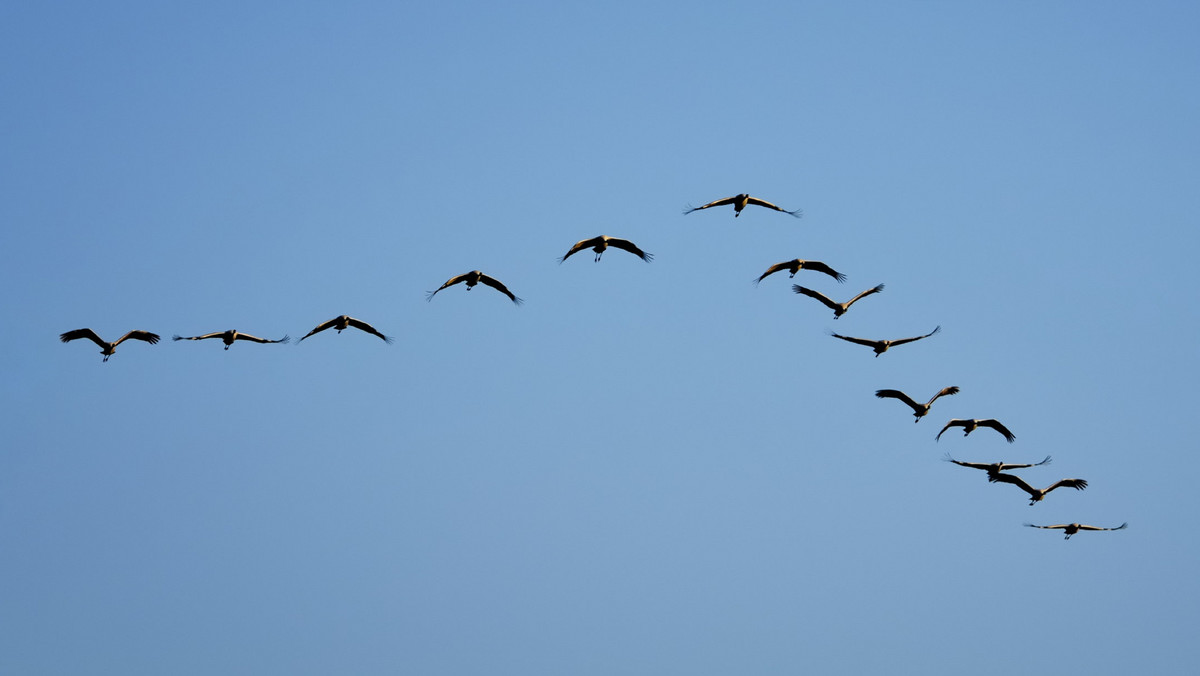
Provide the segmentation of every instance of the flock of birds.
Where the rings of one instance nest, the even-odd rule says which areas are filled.
[[[1007,483],[1018,487],[1030,496],[1030,505],[1036,504],[1057,488],[1086,489],[1087,480],[1073,478],[1062,479],[1042,489],[1035,488],[1010,471],[1045,465],[1052,461],[1049,455],[1040,462],[1024,464],[963,462],[947,455],[946,460],[956,465],[985,471],[989,483]],[[159,334],[134,329],[112,342],[105,341],[89,327],[60,333],[60,340],[64,343],[86,338],[99,346],[105,363],[115,353],[117,346],[127,340],[139,340],[153,345],[160,341]],[[649,263],[654,257],[628,240],[602,235],[577,242],[558,260],[560,264],[576,253],[590,248],[595,254],[594,261],[599,262],[604,252],[611,247],[626,251]],[[846,276],[821,261],[795,259],[772,265],[753,282],[757,285],[771,275],[787,270],[791,279],[802,270],[825,274],[840,282],[845,282]],[[498,280],[477,270],[452,277],[436,289],[426,294],[430,302],[438,292],[463,282],[469,290],[481,283],[505,295],[517,306],[524,302]],[[876,391],[876,397],[896,399],[911,407],[916,423],[928,415],[934,402],[942,397],[958,394],[961,388],[952,386],[942,389],[923,404],[898,389],[881,389]],[[790,211],[745,193],[684,210],[684,214],[715,207],[733,205],[736,218],[749,205],[759,206],[797,217],[801,217],[801,210]],[[857,302],[884,289],[883,283],[867,290],[840,304],[817,291],[793,283],[792,289],[795,293],[812,298],[834,311],[834,319],[838,319]],[[337,332],[352,328],[371,334],[390,344],[394,340],[364,321],[342,315],[318,325],[297,341],[297,343],[333,327]],[[265,339],[234,330],[191,336],[173,335],[173,341],[220,339],[227,350],[237,341],[271,344],[287,343],[291,339],[286,335],[279,339]],[[866,339],[830,332],[831,336],[851,343],[873,348],[876,358],[891,348],[925,339],[941,332],[938,325],[928,334],[900,339]],[[950,427],[962,427],[966,437],[980,427],[993,429],[1012,444],[1016,436],[996,419],[950,419],[934,438],[936,442]],[[1028,527],[1064,530],[1066,540],[1080,531],[1120,530],[1127,527],[1127,522],[1111,529],[1077,523],[1045,525],[1026,523]]]

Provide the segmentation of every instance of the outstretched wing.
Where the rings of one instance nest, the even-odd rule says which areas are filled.
[[[957,465],[965,467],[978,469],[987,471],[986,470],[990,469],[991,465],[983,463],[972,463],[955,460],[954,458],[947,453],[944,459]]]
[[[977,423],[980,426],[989,427],[1001,433],[1008,442],[1011,443],[1015,440],[1015,436],[1003,425],[998,421],[994,419],[978,420]]]
[[[622,239],[614,238],[609,237],[608,242],[609,246],[615,247],[631,253],[639,257],[644,261],[649,262],[653,259],[653,255],[642,250],[630,241]]]
[[[996,473],[991,479],[995,482],[1009,483],[1017,486],[1032,496],[1037,497],[1042,493],[1031,486],[1019,477],[1015,475],[1000,473]]]
[[[940,332],[940,325],[934,328],[934,330],[927,334],[920,336],[895,340],[891,341],[891,346],[893,347],[927,338]]]
[[[935,438],[935,441],[940,440],[940,436],[951,427],[957,426],[966,427],[969,421],[964,419],[951,419],[942,429]]]
[[[845,336],[833,332],[829,332],[831,336],[853,343],[870,347],[875,347],[880,344],[880,341],[864,339],[860,338]]]
[[[755,282],[756,285],[768,276],[782,270],[789,269],[792,262],[788,261],[775,264],[768,268],[763,274],[759,276]]]
[[[1047,464],[1051,462],[1051,456],[1047,455],[1044,460],[1037,463],[1027,464],[1001,464],[1000,470],[1002,471],[1010,469],[1016,469],[1027,468]]]
[[[734,203],[738,196],[733,196],[731,197],[723,198],[698,207],[690,207],[683,212],[685,215],[694,211],[706,209],[711,207],[729,205]]]
[[[884,284],[881,284],[862,292],[853,298],[845,304],[847,308],[862,298],[866,296],[881,292],[884,288]]]
[[[571,249],[564,255],[557,260],[560,264],[572,255],[584,249],[596,246],[603,238],[599,236],[589,239],[580,241],[573,245]]]
[[[352,318],[348,318],[347,323],[350,326],[376,336],[380,338],[389,344],[393,342],[394,338],[387,336],[383,334],[367,323],[357,319]]]
[[[815,299],[819,301],[831,309],[837,311],[841,306],[819,292],[794,284],[793,283],[792,289],[795,293],[805,295]]]
[[[1112,531],[1124,529],[1128,526],[1127,522],[1126,522],[1117,527],[1108,528],[1102,527],[1098,527],[1087,525],[1079,524],[1078,527],[1079,530],[1099,531]]]
[[[60,334],[60,339],[63,343],[82,338],[86,338],[92,341],[102,348],[108,348],[108,343],[102,340],[94,331],[89,328],[82,328]]]
[[[436,290],[427,293],[427,301],[431,301],[436,293],[448,287],[464,281],[466,280],[470,273],[464,273],[448,280]]]
[[[286,334],[283,338],[275,340],[266,339],[238,332],[235,336],[235,340],[244,340],[264,344],[286,343],[291,339]]]
[[[127,333],[112,344],[114,348],[125,340],[130,339],[141,340],[155,345],[160,340],[160,336],[151,332],[140,330],[134,330]]]
[[[172,340],[176,341],[183,340],[200,340],[214,338],[219,338],[224,336],[225,332],[214,332],[212,333],[191,337],[184,337],[177,334],[172,336]]]
[[[929,400],[926,406],[930,406],[934,401],[943,396],[947,396],[957,394],[960,390],[960,388],[956,386],[951,386],[942,389]]]
[[[921,412],[923,407],[902,391],[891,389],[882,389],[875,392],[876,396],[880,398],[894,398],[900,400],[912,408],[916,412]]]
[[[1086,488],[1088,484],[1087,480],[1070,478],[1061,480],[1044,489],[1043,493],[1048,493],[1060,487],[1065,487],[1074,488],[1077,490],[1082,490]]]
[[[1043,529],[1064,529],[1068,528],[1072,524],[1065,524],[1047,525],[1043,526],[1039,525],[1035,525],[1030,523],[1023,524],[1028,527],[1033,527]],[[1084,528],[1082,525],[1080,528]]]
[[[798,218],[802,216],[802,210],[789,211],[771,203],[761,199],[753,197],[747,197],[747,204],[751,204],[761,206],[788,214]]]
[[[308,337],[332,327],[338,322],[339,318],[335,318],[319,325],[309,332],[296,342],[298,344]]]
[[[479,281],[507,295],[515,304],[519,305],[523,303],[523,300],[519,298],[509,291],[505,285],[499,281],[485,274],[481,274]]]
[[[840,282],[844,282],[846,278],[845,275],[836,271],[825,263],[818,261],[808,261],[806,260],[801,262],[800,267],[802,269],[820,272],[828,275]]]

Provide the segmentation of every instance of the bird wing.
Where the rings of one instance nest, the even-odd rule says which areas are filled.
[[[926,406],[929,406],[941,396],[947,396],[957,394],[960,390],[960,388],[956,386],[950,386],[943,389],[936,394],[927,402]]]
[[[818,261],[801,261],[800,268],[824,273],[834,278],[839,282],[844,282],[846,278],[845,275],[836,271],[825,263]]]
[[[330,328],[336,324],[339,318],[335,318],[319,325],[309,332],[296,342],[298,344],[308,337]]]
[[[285,343],[289,341],[289,336],[285,335],[282,339],[274,340],[266,339],[238,332],[235,336],[234,340],[245,340],[258,343],[265,344]]]
[[[1098,527],[1087,525],[1079,524],[1078,527],[1079,530],[1099,531],[1112,531],[1124,529],[1128,526],[1127,522],[1117,527],[1109,528],[1102,527]]]
[[[176,341],[183,340],[200,340],[214,338],[219,338],[224,336],[225,332],[214,332],[212,333],[191,337],[184,337],[177,335],[173,335],[172,340]]]
[[[839,310],[841,306],[819,292],[797,285],[793,284],[792,288],[795,293],[805,295],[818,300],[828,307],[833,310]]]
[[[1017,486],[1032,496],[1037,497],[1043,493],[1035,489],[1019,477],[1014,475],[998,473],[993,476],[993,481],[998,482],[1009,483]]]
[[[1002,463],[1000,469],[1001,471],[1011,469],[1029,468],[1030,467],[1043,465],[1051,462],[1051,456],[1047,455],[1044,460],[1037,463],[1027,464],[1006,464]]]
[[[1025,526],[1038,528],[1045,529],[1064,529],[1068,528],[1072,524],[1064,524],[1048,525],[1042,526],[1029,523],[1024,523]]]
[[[789,211],[771,203],[761,199],[753,197],[747,197],[747,204],[752,204],[783,212],[798,218],[802,216],[802,211],[800,210]]]
[[[614,238],[610,237],[608,241],[609,246],[615,247],[629,252],[639,257],[644,261],[649,262],[653,259],[653,255],[642,250],[630,241],[622,239]]]
[[[572,255],[584,249],[595,246],[603,238],[599,237],[595,237],[590,239],[580,241],[573,245],[571,249],[564,255],[558,259],[560,264]]]
[[[142,340],[151,344],[155,344],[160,341],[160,336],[151,332],[140,330],[134,330],[127,333],[123,336],[113,343],[113,348],[128,339]]]
[[[844,336],[830,331],[831,336],[850,342],[861,345],[872,347],[879,345],[880,341]]]
[[[920,336],[895,340],[891,341],[891,346],[893,347],[927,338],[940,332],[940,325],[934,328],[934,330],[927,334]]]
[[[1087,480],[1070,478],[1071,479],[1062,479],[1043,490],[1043,493],[1048,493],[1060,487],[1067,487],[1074,488],[1078,490],[1082,490],[1086,488],[1088,484]]]
[[[508,296],[515,304],[519,305],[523,303],[523,300],[511,293],[503,283],[485,274],[480,274],[480,282],[492,287]]]
[[[940,440],[940,436],[947,430],[951,427],[958,426],[965,427],[969,421],[962,419],[951,419],[942,429],[935,438],[935,441]]]
[[[436,290],[427,293],[427,301],[431,301],[435,294],[441,290],[464,281],[470,273],[464,273],[448,280]]]
[[[884,288],[884,284],[880,284],[873,288],[862,292],[857,295],[845,304],[847,308],[862,298],[866,296],[881,292]]]
[[[86,338],[92,341],[102,348],[108,348],[109,344],[101,339],[94,331],[89,328],[81,328],[60,334],[60,340],[64,343],[77,339]]]
[[[393,338],[383,334],[370,325],[363,321],[353,318],[348,318],[347,323],[350,326],[376,336],[380,338],[389,344],[393,342]]]
[[[960,466],[978,469],[987,471],[990,468],[990,464],[964,462],[953,459],[949,454],[946,454],[945,459],[946,460]]]
[[[977,423],[980,426],[989,427],[1001,433],[1008,442],[1011,443],[1015,440],[1015,436],[1004,426],[998,421],[994,419],[978,420]]]
[[[902,391],[891,389],[882,389],[875,392],[876,396],[880,398],[893,398],[901,400],[912,408],[916,412],[921,412],[923,407]]]
[[[757,284],[768,276],[781,270],[788,269],[792,261],[788,261],[775,264],[768,268],[755,282]]]
[[[736,195],[731,197],[723,198],[698,207],[690,207],[684,211],[685,215],[694,211],[701,210],[716,206],[721,206],[733,204],[737,197]]]

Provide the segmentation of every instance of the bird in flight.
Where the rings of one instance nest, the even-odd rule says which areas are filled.
[[[1113,531],[1127,528],[1127,522],[1113,528],[1098,527],[1076,523],[1039,526],[1029,523],[1025,523],[1024,526],[1045,529],[1063,529],[1065,533],[1064,539],[1068,539],[1073,535],[1081,531]]]
[[[628,240],[601,235],[596,237],[578,242],[563,256],[559,260],[560,264],[572,255],[584,249],[591,247],[596,254],[594,261],[598,262],[608,247],[615,247],[629,252],[648,262],[652,261],[653,255],[642,250]]]
[[[805,295],[815,299],[819,301],[834,311],[834,318],[837,319],[848,311],[849,307],[862,298],[866,296],[881,292],[884,288],[883,284],[878,285],[870,289],[863,291],[851,299],[843,303],[836,303],[821,293],[793,283],[792,288],[795,293]]]
[[[940,440],[940,436],[951,427],[964,427],[964,436],[968,435],[979,427],[988,427],[994,429],[1002,435],[1011,444],[1016,438],[1005,426],[995,419],[951,419],[942,429],[935,438],[935,441]]]
[[[953,459],[948,453],[944,459],[960,466],[983,470],[987,472],[989,482],[997,482],[996,476],[1002,471],[1040,466],[1051,462],[1051,456],[1047,455],[1044,460],[1036,463],[1026,464],[1013,464],[1000,462],[987,464],[983,463],[976,463],[964,462]]]
[[[934,330],[927,334],[920,336],[908,338],[892,340],[871,340],[845,336],[832,332],[829,333],[834,337],[853,343],[866,346],[873,348],[876,357],[885,352],[890,348],[912,342],[924,339],[940,332],[940,326],[936,326]]]
[[[87,338],[101,347],[104,357],[102,361],[107,362],[110,356],[114,354],[117,346],[127,339],[136,339],[152,344],[159,342],[160,336],[151,332],[140,330],[132,330],[117,340],[110,343],[103,340],[90,328],[82,328],[60,334],[60,341],[65,343],[82,338]]]
[[[297,341],[298,344],[307,338],[315,334],[330,328],[335,328],[338,333],[350,327],[355,328],[376,336],[388,343],[392,343],[394,339],[383,334],[367,323],[346,315],[342,315],[317,326],[307,334]]]
[[[427,293],[427,301],[431,301],[434,296],[441,290],[458,283],[465,282],[468,291],[480,282],[498,290],[510,298],[515,304],[519,305],[523,303],[522,299],[511,293],[503,283],[477,270],[451,278],[437,289]]]
[[[184,337],[176,334],[172,338],[174,341],[185,340],[201,340],[215,338],[220,338],[224,343],[226,351],[236,341],[241,340],[264,344],[288,343],[290,337],[286,335],[282,338],[277,340],[271,340],[257,337],[234,330],[228,331],[211,333],[203,335],[191,337]]]
[[[1043,500],[1047,494],[1059,487],[1067,487],[1082,490],[1086,488],[1088,484],[1087,480],[1070,478],[1061,480],[1044,489],[1036,489],[1016,475],[997,473],[993,477],[989,477],[991,481],[1009,483],[1017,486],[1031,495],[1030,505]]]
[[[881,389],[876,391],[876,396],[880,398],[892,398],[899,399],[913,409],[915,418],[914,422],[919,422],[921,418],[928,414],[933,403],[940,397],[957,394],[960,390],[958,386],[952,386],[944,388],[934,395],[927,403],[923,404],[918,403],[905,393],[901,391],[893,389]]]
[[[788,270],[790,273],[789,278],[793,278],[798,271],[802,269],[810,270],[823,273],[828,275],[840,282],[844,282],[846,278],[845,275],[836,271],[824,263],[819,261],[809,261],[801,259],[793,259],[793,260],[775,264],[768,268],[763,274],[759,276],[755,282],[756,285],[768,276],[783,270]]]
[[[782,212],[798,218],[802,216],[802,210],[788,211],[778,206],[761,199],[753,197],[748,194],[740,194],[735,196],[717,200],[698,207],[690,207],[684,211],[685,215],[694,211],[706,209],[718,206],[733,205],[735,210],[735,218],[740,215],[743,209],[748,205],[755,205]]]

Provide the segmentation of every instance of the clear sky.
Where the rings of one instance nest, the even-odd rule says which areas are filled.
[[[1006,674],[1037,667],[1084,674],[1194,674],[1200,613],[1196,422],[1199,316],[1193,278],[1200,175],[1200,9],[1188,2],[789,2],[766,3],[9,3],[0,8],[0,282],[5,290],[0,501],[0,674]],[[1071,476],[1089,480],[1087,491],[1058,490],[1033,507],[1020,490],[943,461],[946,452],[964,461],[1054,462],[1020,472],[1037,487]],[[58,334],[85,326],[111,341],[133,328],[162,334],[159,345],[127,341],[106,364],[91,342],[59,343]],[[555,263],[576,241],[602,234],[628,238],[656,256],[649,265],[618,249]],[[917,424],[902,402],[876,399],[875,389],[899,388],[922,400],[948,384],[962,387]],[[520,308],[486,286],[424,293],[473,268],[497,277],[527,302]],[[811,271],[751,282],[771,264],[799,257],[826,262],[848,276],[844,285]],[[841,317],[789,288],[795,282],[842,300],[883,282],[887,287]],[[397,340],[392,346],[356,330],[293,340],[341,313],[361,318]],[[799,219],[757,207],[681,211],[743,191],[805,214]],[[949,418],[1000,418],[1018,437],[1012,445],[990,430],[934,436]],[[827,334],[900,339],[940,327],[940,334],[879,356]],[[227,329],[294,341],[289,346],[168,340]],[[1022,523],[1130,526],[1071,538]]]

